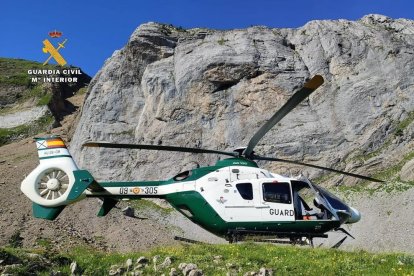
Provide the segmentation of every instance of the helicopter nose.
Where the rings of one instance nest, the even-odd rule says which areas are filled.
[[[351,215],[348,220],[347,223],[354,223],[358,222],[361,218],[361,213],[356,209],[352,207],[350,207],[351,213]]]

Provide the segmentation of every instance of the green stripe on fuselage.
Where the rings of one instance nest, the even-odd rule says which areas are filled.
[[[323,220],[293,221],[282,222],[278,221],[248,222],[226,222],[220,217],[202,196],[201,194],[195,191],[188,191],[186,192],[180,192],[166,195],[165,197],[171,205],[179,211],[181,207],[185,206],[190,210],[193,215],[190,220],[216,235],[223,236],[227,235],[229,231],[232,231],[238,229],[242,229],[245,231],[258,231],[279,232],[283,233],[290,232],[295,232],[321,234],[340,226],[340,222]],[[258,215],[262,214],[258,209]]]

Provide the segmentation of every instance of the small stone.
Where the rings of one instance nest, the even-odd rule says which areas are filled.
[[[189,265],[188,263],[182,271],[184,275],[187,275],[191,272],[189,271],[196,270],[198,268],[196,264],[189,263]]]
[[[71,263],[70,266],[71,275],[79,275],[81,274],[81,270],[80,268],[75,261]]]
[[[159,266],[162,268],[168,268],[172,263],[171,257],[166,257],[162,264]]]
[[[179,274],[176,268],[171,268],[169,275],[170,276],[178,276]]]
[[[160,257],[161,256],[157,255],[153,257],[153,263],[156,264],[160,258]]]
[[[126,208],[122,209],[122,211],[125,216],[132,217],[134,218],[135,217],[134,210],[132,207],[128,206]]]
[[[226,266],[227,268],[232,269],[237,269],[238,267],[238,265],[231,263],[227,263]]]
[[[194,269],[189,272],[188,276],[202,276],[204,275],[202,270],[200,269]]]
[[[147,264],[149,261],[146,257],[142,256],[138,258],[136,262],[138,264]]]
[[[107,273],[111,276],[117,276],[121,275],[125,272],[125,268],[121,267],[117,265],[112,265],[110,268],[109,272]]]
[[[178,269],[182,271],[187,265],[187,263],[180,263],[178,267]]]
[[[263,268],[260,268],[258,275],[259,276],[271,276],[273,275],[273,271],[271,269],[267,269],[262,267]]]
[[[132,267],[132,263],[133,265],[132,260],[133,259],[127,259],[126,264],[127,271],[130,271]]]
[[[257,273],[254,271],[249,271],[251,272],[247,272],[242,276],[257,276]]]

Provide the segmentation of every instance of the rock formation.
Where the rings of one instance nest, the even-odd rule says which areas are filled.
[[[322,74],[326,83],[286,117],[263,138],[256,149],[257,153],[304,161],[368,175],[393,166],[413,151],[414,126],[413,122],[414,98],[414,21],[403,19],[393,19],[380,15],[368,15],[357,21],[338,20],[332,21],[312,21],[297,29],[278,29],[258,26],[245,29],[224,31],[204,29],[183,30],[167,25],[148,23],[139,26],[131,36],[126,46],[112,55],[91,82],[80,120],[70,149],[81,167],[89,170],[99,179],[164,179],[192,166],[213,164],[220,156],[147,151],[81,148],[82,143],[87,140],[184,146],[228,150],[245,145],[262,124],[312,75]],[[322,176],[324,172],[300,167],[293,168],[289,165],[263,163],[265,167],[279,173],[293,173],[303,172],[314,178]],[[354,178],[344,178],[347,182],[354,183]],[[343,180],[342,176],[335,176],[335,181]]]

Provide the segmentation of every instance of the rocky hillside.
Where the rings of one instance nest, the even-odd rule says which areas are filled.
[[[79,80],[75,83],[56,83],[32,82],[32,78],[38,77],[41,79],[45,75],[33,74],[29,74],[30,71],[41,70],[59,70],[60,74],[48,74],[48,76],[55,77],[63,77],[61,66],[49,65],[43,66],[41,63],[18,59],[0,58],[0,145],[34,135],[45,130],[49,130],[53,127],[59,126],[62,119],[75,111],[75,106],[66,99],[81,91],[86,91],[86,87],[91,79],[86,73],[76,76]]]

